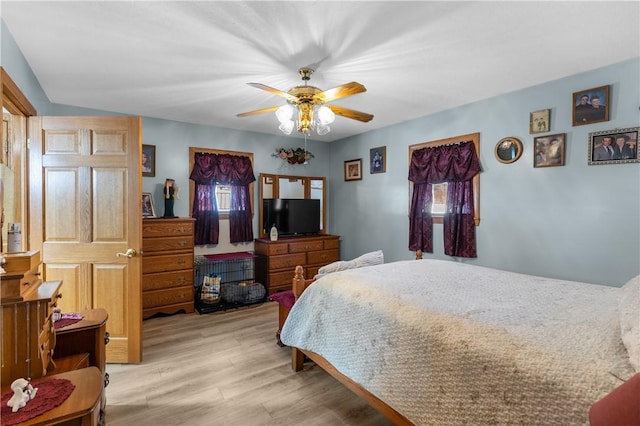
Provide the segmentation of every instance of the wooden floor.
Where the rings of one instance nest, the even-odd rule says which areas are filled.
[[[391,423],[321,369],[309,362],[303,371],[295,374],[290,368],[290,349],[277,346],[275,336],[278,320],[278,308],[275,301],[222,313],[178,315],[148,319],[143,322],[143,362],[139,364],[107,364],[110,382],[106,389],[107,401],[107,426],[154,425],[225,426],[284,425],[309,426],[318,425],[391,425]]]

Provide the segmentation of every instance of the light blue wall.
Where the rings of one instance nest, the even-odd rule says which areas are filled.
[[[0,20],[0,64],[5,70],[41,116],[51,114],[51,104],[21,52],[3,21]]]
[[[143,191],[153,193],[156,200],[161,200],[163,179],[171,177],[185,190],[175,205],[175,214],[188,217],[188,150],[190,146],[253,152],[255,172],[328,177],[328,232],[341,235],[342,259],[350,259],[368,251],[382,249],[388,261],[413,258],[408,249],[408,147],[413,144],[474,132],[481,133],[481,222],[477,230],[478,258],[469,262],[525,273],[618,286],[640,272],[640,163],[587,166],[588,132],[640,126],[640,61],[637,59],[374,131],[329,144],[308,141],[308,149],[316,155],[309,166],[290,166],[270,154],[278,147],[303,147],[302,140],[143,117],[143,143],[157,146],[156,177],[143,179]],[[1,26],[2,65],[41,115],[101,115],[114,113],[50,104],[3,22]],[[544,134],[567,133],[566,166],[533,169],[533,135],[529,135],[529,112],[551,108],[551,131]],[[611,84],[611,118],[610,122],[571,127],[571,96],[574,91]],[[496,142],[505,136],[516,136],[524,142],[526,152],[515,164],[498,164],[493,153]],[[387,173],[370,175],[367,163],[370,147],[387,146]],[[364,159],[363,181],[343,182],[343,162],[356,158]],[[441,225],[435,225],[434,254],[427,257],[444,258]],[[257,217],[253,224],[257,235]]]
[[[335,142],[331,166],[332,232],[342,235],[342,255],[348,259],[371,250],[382,249],[387,260],[410,259],[414,254],[408,251],[408,147],[413,144],[476,132],[480,132],[481,189],[480,206],[481,223],[477,230],[478,258],[467,262],[525,273],[619,286],[640,272],[640,163],[587,166],[589,132],[640,126],[640,63],[637,59],[472,104]],[[564,167],[533,168],[533,135],[529,135],[529,112],[551,108],[551,131],[543,134],[566,133],[566,162]],[[572,127],[571,104],[573,92],[611,84],[610,122]],[[387,146],[387,173],[371,175],[366,165],[362,181],[344,182],[341,177],[343,161],[358,158],[367,163],[369,148]],[[502,164],[495,159],[494,150],[497,141],[508,136],[518,137],[524,144],[524,154],[515,164]],[[427,257],[453,259],[443,254],[442,225],[434,225],[434,254]]]

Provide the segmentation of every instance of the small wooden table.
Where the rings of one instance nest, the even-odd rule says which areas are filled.
[[[100,410],[100,401],[103,388],[102,372],[96,367],[90,367],[63,373],[47,376],[46,379],[66,379],[71,381],[76,386],[67,399],[60,405],[48,411],[21,424],[25,426],[38,425],[50,425],[62,423],[66,425],[94,426],[99,424]],[[11,390],[9,386],[2,388],[2,392]]]

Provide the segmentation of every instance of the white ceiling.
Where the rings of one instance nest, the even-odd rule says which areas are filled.
[[[82,1],[0,1],[0,14],[51,102],[108,111],[280,135],[274,113],[238,118],[237,113],[284,104],[284,99],[245,84],[253,81],[286,91],[300,83],[297,69],[313,64],[316,70],[309,83],[325,90],[354,80],[366,86],[367,92],[333,102],[337,105],[373,114],[375,118],[367,124],[338,116],[329,134],[314,140],[331,141],[640,56],[639,1],[611,2],[478,2],[317,1],[295,2],[269,1],[252,2],[194,1]]]

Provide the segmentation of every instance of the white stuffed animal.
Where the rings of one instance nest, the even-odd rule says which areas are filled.
[[[26,405],[28,401],[35,398],[38,388],[33,388],[31,384],[24,378],[20,378],[15,380],[11,385],[11,390],[15,393],[12,397],[7,403],[8,407],[12,407],[12,412],[17,412],[18,410]]]

